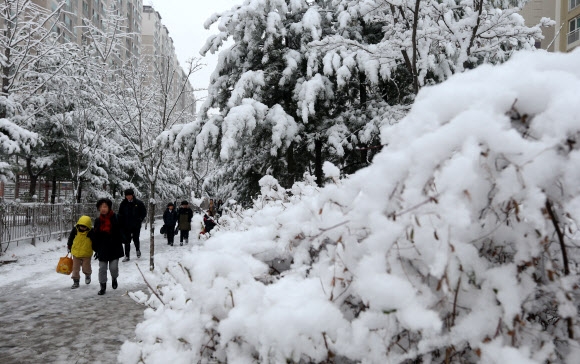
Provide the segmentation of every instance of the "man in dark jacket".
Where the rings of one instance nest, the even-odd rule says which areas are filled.
[[[133,240],[138,258],[141,256],[140,247],[140,239],[139,241],[141,225],[147,214],[146,208],[143,202],[135,197],[133,189],[127,189],[125,192],[125,198],[121,203],[119,207],[119,215],[121,219],[126,241],[124,243],[125,249],[124,253],[125,257],[122,262],[130,261],[130,254],[131,240]]]
[[[167,204],[167,208],[163,215],[163,219],[166,233],[168,242],[168,246],[169,245],[173,246],[175,233],[175,226],[178,220],[178,214],[174,207],[176,206],[171,202]]]

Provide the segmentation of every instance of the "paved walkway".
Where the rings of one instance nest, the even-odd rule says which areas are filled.
[[[4,287],[0,294],[1,319],[0,330],[0,364],[31,363],[116,363],[117,353],[125,340],[134,338],[135,325],[143,320],[144,306],[135,303],[127,294],[127,290],[146,290],[145,286],[124,287],[120,278],[118,290],[112,290],[109,280],[106,294],[102,296],[97,295],[99,284],[95,281],[88,285],[81,281],[81,288],[74,290],[64,288],[54,289],[26,287],[25,282],[17,282],[9,287]]]
[[[80,288],[71,290],[72,281],[70,277],[55,272],[56,265],[60,257],[66,254],[66,239],[40,242],[35,246],[24,243],[12,248],[2,259],[16,261],[15,263],[0,265],[0,364],[43,364],[48,363],[67,364],[98,363],[109,364],[117,362],[117,356],[122,344],[127,340],[135,340],[135,326],[144,320],[143,315],[146,307],[135,302],[128,296],[128,292],[142,291],[147,294],[148,290],[137,267],[147,276],[149,269],[149,243],[148,232],[145,228],[141,233],[142,258],[136,259],[133,245],[131,261],[119,263],[119,286],[117,290],[112,289],[109,274],[106,294],[102,296],[97,295],[99,288],[98,277],[98,263],[93,260],[92,284],[84,285],[84,275],[81,274]],[[193,238],[189,245],[179,246],[179,236],[175,237],[177,246],[170,247],[158,232],[162,223],[158,222],[156,227],[155,246],[155,260],[177,260],[186,251],[199,242]],[[200,225],[201,216],[196,215],[194,224]]]

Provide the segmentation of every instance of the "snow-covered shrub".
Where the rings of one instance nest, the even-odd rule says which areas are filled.
[[[291,189],[292,197],[270,201],[240,215],[235,229],[220,232],[177,262],[158,263],[158,273],[149,277],[158,292],[149,299],[144,322],[136,327],[137,341],[125,343],[118,358],[124,363],[198,362],[247,363],[321,362],[414,363],[572,363],[580,354],[578,342],[578,250],[571,239],[580,215],[580,152],[577,144],[580,131],[580,104],[576,99],[580,91],[580,50],[569,54],[523,53],[500,67],[484,66],[422,91],[408,117],[382,134],[386,146],[369,167],[336,184],[317,189],[304,183]],[[268,262],[290,258],[289,269],[273,276]]]

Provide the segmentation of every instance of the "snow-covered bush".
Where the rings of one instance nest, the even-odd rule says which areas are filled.
[[[156,291],[149,299],[144,321],[136,329],[137,341],[124,343],[119,358],[122,363],[202,362],[242,363],[327,362],[396,363],[410,362],[435,363],[572,363],[580,354],[578,342],[578,250],[572,239],[580,213],[580,152],[577,144],[580,130],[580,104],[576,99],[580,91],[580,50],[569,54],[521,53],[502,66],[486,66],[455,76],[443,84],[422,90],[411,112],[403,121],[383,133],[384,148],[371,165],[337,184],[318,189],[306,182],[293,186],[291,196],[260,204],[238,216],[236,229],[220,232],[177,262],[159,262],[157,273],[146,276]],[[290,261],[286,270],[278,271],[268,262]]]

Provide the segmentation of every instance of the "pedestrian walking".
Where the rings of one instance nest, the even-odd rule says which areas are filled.
[[[112,281],[112,288],[116,289],[118,285],[117,279],[119,275],[118,263],[120,258],[124,256],[123,246],[124,238],[119,216],[112,211],[112,201],[106,197],[98,200],[96,204],[99,214],[94,223],[94,233],[93,248],[99,261],[99,276],[100,289],[98,294],[102,295],[106,293],[107,273],[107,268],[110,272]]]
[[[221,216],[223,212],[223,201],[220,199],[219,199],[216,205],[216,211],[218,216]]]
[[[73,268],[71,278],[74,280],[71,289],[79,288],[80,276],[80,271],[82,266],[82,271],[85,276],[85,283],[90,285],[92,271],[91,262],[93,251],[93,246],[92,241],[94,233],[92,229],[92,222],[89,216],[84,215],[79,218],[77,223],[70,233],[67,244],[68,250],[73,255]]]
[[[178,214],[174,207],[176,206],[171,202],[167,204],[167,208],[163,214],[163,218],[168,245],[173,246],[174,243],[175,229],[178,219]]]
[[[119,216],[120,216],[124,232],[125,239],[124,244],[125,249],[123,262],[130,261],[131,240],[134,242],[137,258],[141,257],[140,246],[140,232],[142,223],[147,215],[147,211],[143,202],[135,197],[133,189],[128,189],[124,191],[125,198],[121,203],[119,207]]]
[[[178,211],[178,228],[180,232],[180,246],[184,246],[183,245],[184,240],[186,244],[188,244],[189,232],[191,229],[191,222],[193,215],[193,211],[188,205],[188,201],[181,201],[181,205]]]
[[[209,206],[207,210],[209,214],[209,216],[214,217],[215,217],[216,213],[216,206],[213,199],[210,199],[209,204]]]
[[[214,219],[211,217],[210,212],[211,211],[207,210],[203,217],[204,227],[203,233],[210,233],[211,230],[217,225]]]

